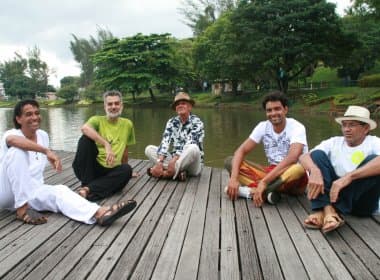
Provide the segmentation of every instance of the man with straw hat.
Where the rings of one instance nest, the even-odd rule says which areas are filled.
[[[311,152],[300,157],[300,162],[309,174],[308,191],[308,197],[311,201],[311,207],[314,212],[304,222],[305,227],[310,228],[320,229],[325,233],[336,229],[344,224],[343,214],[350,214],[360,216],[369,216],[377,210],[380,193],[380,138],[369,135],[369,132],[377,127],[376,122],[370,118],[370,113],[366,108],[359,106],[349,106],[343,117],[336,118],[336,122],[341,125],[343,136],[333,137],[322,142],[314,148]]]
[[[192,108],[195,103],[186,92],[180,92],[176,95],[171,108],[176,111],[177,115],[169,120],[166,125],[163,135],[161,143],[158,147],[153,145],[147,146],[145,150],[146,155],[154,165],[147,170],[149,176],[160,178],[170,178],[184,181],[187,175],[196,176],[200,174],[202,167],[204,151],[203,150],[204,126],[199,117],[191,113]],[[172,146],[171,151],[169,146]]]

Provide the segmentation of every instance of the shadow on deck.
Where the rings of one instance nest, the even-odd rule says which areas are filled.
[[[25,225],[15,219],[15,214],[7,211],[0,211],[0,279],[7,279],[209,279],[375,279],[380,277],[380,218],[364,218],[346,217],[347,224],[335,232],[325,235],[317,230],[307,230],[301,225],[309,210],[309,202],[304,198],[284,197],[276,206],[266,205],[262,208],[255,208],[251,200],[239,199],[233,203],[221,192],[229,179],[227,173],[217,168],[205,167],[200,177],[192,178],[186,182],[167,181],[150,178],[146,175],[148,161],[130,160],[131,164],[142,176],[132,179],[122,192],[102,202],[112,203],[120,199],[135,199],[139,206],[131,213],[123,217],[108,228],[86,225],[70,220],[59,214],[50,214],[48,224],[40,226]],[[73,174],[71,167],[73,153],[61,152],[65,172],[56,175],[51,169],[46,171],[46,182],[50,184],[65,184],[74,189],[79,188],[79,183]]]

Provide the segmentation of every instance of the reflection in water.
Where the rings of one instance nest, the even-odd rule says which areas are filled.
[[[232,153],[248,136],[257,123],[265,119],[265,114],[263,110],[194,108],[194,113],[201,117],[205,125],[205,162],[207,166],[222,167],[224,158]],[[77,142],[81,134],[80,128],[85,121],[94,114],[105,114],[102,105],[81,108],[83,107],[68,106],[56,108],[41,109],[42,121],[41,127],[49,133],[51,142],[51,147],[56,150],[75,151]],[[123,116],[132,120],[135,126],[136,138],[137,143],[129,148],[131,158],[145,159],[144,152],[145,146],[149,144],[159,144],[166,122],[175,112],[168,108],[128,108],[124,109]],[[305,125],[307,132],[309,147],[313,147],[322,140],[334,135],[340,135],[341,131],[334,119],[326,114],[317,113],[313,114],[298,112],[291,112],[290,117],[294,117]],[[12,109],[0,108],[0,136],[7,129],[12,128]],[[249,158],[260,163],[266,164],[262,146],[260,145],[251,154]],[[379,135],[379,130],[375,129],[374,134]]]

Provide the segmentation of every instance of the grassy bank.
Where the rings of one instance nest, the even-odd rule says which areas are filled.
[[[294,109],[304,110],[306,108],[321,111],[339,110],[345,108],[349,105],[361,105],[369,107],[374,106],[375,101],[380,101],[380,88],[339,87],[331,88],[308,90],[289,90],[288,96],[290,101],[290,106]],[[213,95],[209,92],[191,93],[192,98],[196,101],[196,106],[201,107],[236,108],[248,107],[257,108],[261,106],[261,100],[268,91],[245,93],[235,96],[231,94],[225,94],[217,96]],[[132,98],[132,94],[127,94],[124,99],[126,106],[154,107],[159,106],[161,107],[170,106],[173,99],[172,95],[165,93],[155,93],[156,101],[153,103],[148,93],[143,93],[137,96],[135,102]],[[65,104],[64,100],[46,101],[48,100],[40,100],[41,106],[60,106]],[[0,101],[0,107],[13,107],[16,102],[8,101]],[[92,102],[82,102],[79,106],[88,106]],[[98,100],[95,102],[102,102],[102,100]]]

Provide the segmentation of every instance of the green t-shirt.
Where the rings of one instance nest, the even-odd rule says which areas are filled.
[[[92,116],[87,122],[88,126],[89,125],[97,131],[99,135],[109,142],[115,155],[115,159],[114,166],[120,165],[124,151],[127,146],[135,144],[135,136],[133,124],[129,119],[125,118],[118,118],[117,123],[109,122],[106,116]],[[104,146],[97,143],[96,144],[99,152],[97,157],[97,161],[104,167],[111,167],[106,164],[106,155]]]

